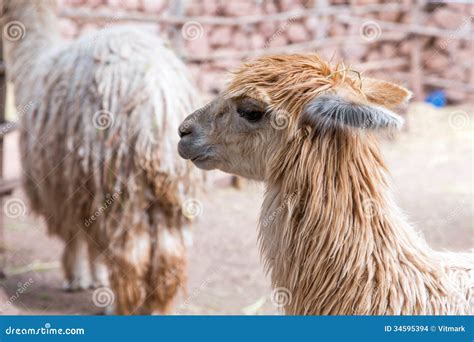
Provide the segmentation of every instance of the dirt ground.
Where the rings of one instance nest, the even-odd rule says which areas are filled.
[[[384,139],[382,144],[393,179],[393,187],[399,204],[413,223],[434,248],[467,251],[474,247],[473,157],[474,118],[471,107],[436,109],[424,104],[411,105],[408,117],[409,130],[401,133],[393,139]],[[263,192],[261,184],[247,183],[241,191],[222,185],[224,175],[215,172],[207,193],[202,199],[202,213],[193,229],[194,243],[189,252],[189,275],[188,294],[181,296],[176,306],[176,314],[277,314],[278,310],[269,299],[271,292],[269,280],[265,275],[259,259],[256,231],[257,218]],[[26,209],[26,214],[16,219],[4,217],[5,227],[7,278],[0,282],[0,314],[98,314],[103,311],[92,303],[92,291],[71,293],[62,291],[62,277],[59,261],[62,248],[61,242],[46,235],[42,220],[35,217]],[[17,135],[11,135],[6,142],[6,160],[7,176],[20,175],[17,148]],[[22,198],[22,191],[17,191],[9,198]]]

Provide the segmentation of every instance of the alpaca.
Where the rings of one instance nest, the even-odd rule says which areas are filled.
[[[195,107],[197,98],[184,64],[156,37],[128,27],[110,28],[68,43],[59,38],[56,1],[4,0],[3,13],[5,57],[8,76],[14,85],[15,101],[19,108],[29,107],[21,117],[20,140],[24,176],[23,185],[33,211],[44,216],[49,233],[61,238],[66,244],[62,261],[68,287],[72,289],[102,286],[111,286],[114,304],[110,309],[119,314],[169,313],[175,296],[186,282],[186,252],[188,219],[180,209],[185,197],[193,196],[202,176],[195,172],[191,164],[178,157],[175,148],[178,138],[175,133],[185,114]],[[88,274],[89,262],[93,278]]]
[[[285,313],[301,315],[390,315],[423,314],[473,314],[474,268],[472,254],[434,252],[407,222],[393,200],[386,169],[374,135],[376,131],[400,127],[404,120],[391,110],[411,97],[408,90],[388,82],[367,78],[341,65],[334,66],[311,54],[263,56],[244,64],[235,74],[225,92],[205,107],[189,115],[180,127],[179,154],[204,170],[216,169],[265,182],[266,188],[259,224],[259,241],[266,269],[276,290],[282,289]]]

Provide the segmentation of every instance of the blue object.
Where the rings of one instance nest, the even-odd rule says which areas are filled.
[[[447,101],[445,92],[442,90],[437,90],[428,94],[425,99],[425,102],[429,103],[438,108],[440,108],[446,106]]]

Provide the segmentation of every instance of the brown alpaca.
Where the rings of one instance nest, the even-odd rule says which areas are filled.
[[[175,148],[178,138],[175,133],[184,117],[198,103],[185,66],[159,38],[129,27],[115,27],[85,36],[69,43],[59,39],[56,1],[3,0],[4,48],[8,75],[14,86],[17,107],[30,109],[21,115],[20,144],[24,174],[23,182],[32,210],[45,218],[49,233],[61,238],[66,244],[63,254],[63,264],[68,288],[74,290],[110,284],[115,298],[115,312],[119,314],[169,313],[174,298],[186,282],[186,228],[189,222],[181,211],[181,205],[187,196],[192,196],[200,178],[190,164],[178,157]],[[92,267],[93,284],[87,271],[89,262]]]
[[[334,315],[464,314],[473,313],[474,265],[472,255],[436,252],[429,248],[423,239],[407,222],[394,202],[389,187],[387,172],[373,132],[385,128],[399,127],[403,120],[389,109],[409,99],[410,93],[405,89],[392,83],[360,77],[358,73],[325,62],[315,55],[282,55],[264,57],[248,63],[238,70],[226,92],[207,106],[190,115],[180,127],[179,154],[204,170],[216,169],[265,182],[266,191],[260,218],[259,237],[262,253],[274,287],[286,289],[292,295],[285,308],[287,314]]]

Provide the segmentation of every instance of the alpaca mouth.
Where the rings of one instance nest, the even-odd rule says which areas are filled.
[[[205,160],[209,159],[209,156],[203,155],[198,155],[192,158],[189,159],[193,162],[193,163],[207,161]]]
[[[210,170],[215,168],[215,159],[213,162],[212,159],[213,153],[210,153],[209,148],[197,148],[196,146],[190,145],[188,141],[184,141],[183,137],[178,144],[178,153],[183,159],[190,160],[193,164],[199,168],[206,170]]]
[[[189,159],[197,167],[204,170],[211,170],[216,168],[215,162],[211,156],[207,154],[199,154]]]
[[[178,144],[178,154],[184,159],[190,160],[194,163],[195,162],[204,161],[202,160],[208,159],[209,155],[206,152],[199,148],[190,144],[182,138]]]

